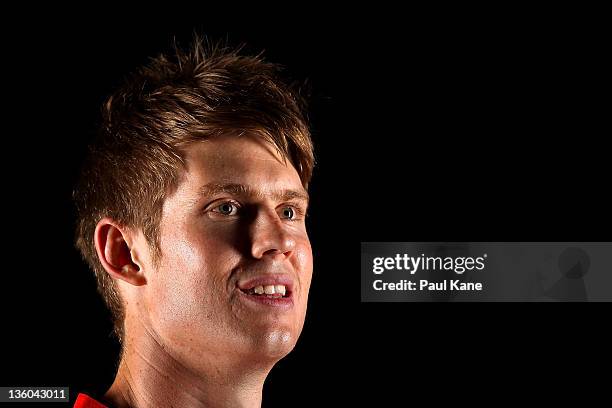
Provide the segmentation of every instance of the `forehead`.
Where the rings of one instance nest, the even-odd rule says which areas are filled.
[[[230,184],[243,184],[256,191],[276,190],[286,188],[303,189],[299,175],[289,160],[285,161],[270,143],[260,137],[246,136],[220,136],[191,144],[184,149],[187,171],[179,189],[185,192],[194,192],[202,186],[209,183]]]

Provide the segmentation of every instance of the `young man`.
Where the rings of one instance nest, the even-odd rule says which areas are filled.
[[[261,406],[263,382],[275,363],[292,351],[303,327],[312,272],[312,254],[305,224],[308,197],[307,190],[314,163],[312,145],[300,96],[279,78],[277,67],[257,57],[250,57],[219,47],[206,50],[198,40],[190,51],[160,56],[134,74],[103,106],[103,124],[93,144],[74,195],[78,216],[76,245],[97,276],[99,289],[115,320],[115,331],[122,344],[121,359],[115,381],[104,396],[104,404],[117,407],[182,407]],[[97,403],[82,393],[77,404]]]

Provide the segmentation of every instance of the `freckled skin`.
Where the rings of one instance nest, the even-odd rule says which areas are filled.
[[[282,160],[271,145],[258,138],[224,136],[193,144],[184,149],[186,169],[176,191],[165,199],[160,226],[161,258],[155,263],[142,232],[121,231],[109,220],[99,221],[96,239],[99,257],[105,260],[105,268],[115,278],[126,311],[124,349],[115,381],[103,397],[115,407],[223,407],[228,406],[257,407],[261,404],[263,384],[274,364],[292,350],[303,328],[312,272],[312,253],[304,219],[307,204],[305,200],[278,194],[283,191],[305,192],[297,172],[291,164]],[[237,287],[238,283],[265,274],[281,274],[293,280],[293,307],[286,309],[269,307],[250,300]],[[201,187],[210,183],[242,185],[244,190],[217,192],[212,196],[199,194]],[[120,253],[129,244],[131,262],[128,266],[122,263]]]
[[[149,273],[146,284],[140,289],[141,305],[131,314],[151,330],[164,349],[195,372],[207,372],[213,366],[221,371],[229,363],[243,365],[247,369],[270,367],[293,349],[303,327],[312,272],[312,254],[304,219],[290,221],[278,216],[283,203],[272,198],[267,192],[284,189],[303,190],[298,173],[289,162],[285,164],[269,143],[250,137],[220,137],[191,145],[186,148],[187,171],[175,192],[165,200],[160,228],[162,257],[156,269],[147,258]],[[263,273],[283,273],[294,278],[293,298],[295,307],[287,311],[252,306],[239,296],[236,287],[237,281]],[[198,189],[209,182],[244,184],[261,194],[250,197],[234,197],[225,193],[214,197],[198,197]],[[228,217],[209,210],[232,198],[249,209],[243,213]]]

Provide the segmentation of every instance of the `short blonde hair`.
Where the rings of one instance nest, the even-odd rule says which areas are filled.
[[[116,335],[121,343],[123,339],[124,310],[114,281],[102,267],[94,247],[94,231],[100,219],[110,217],[121,225],[143,231],[155,257],[161,256],[159,230],[164,199],[176,189],[184,164],[182,147],[194,142],[223,134],[256,134],[272,143],[285,159],[289,159],[298,172],[304,187],[308,188],[314,164],[313,147],[306,118],[304,99],[294,87],[281,79],[279,66],[265,61],[259,56],[242,56],[239,51],[219,45],[207,45],[198,37],[187,52],[175,48],[173,55],[160,55],[138,70],[102,105],[102,124],[91,146],[73,195],[77,211],[76,246],[95,273],[99,291],[112,314]]]

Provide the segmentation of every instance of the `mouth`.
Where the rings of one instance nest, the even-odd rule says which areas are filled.
[[[288,292],[285,285],[259,285],[252,288],[245,290],[241,289],[245,294],[255,296],[262,296],[270,298],[285,298],[290,297],[290,292]]]
[[[240,282],[237,287],[238,291],[248,300],[257,304],[266,306],[289,307],[293,306],[293,282],[291,278],[287,276],[277,276],[270,275],[266,276],[262,276],[251,279],[245,282]]]

